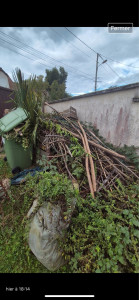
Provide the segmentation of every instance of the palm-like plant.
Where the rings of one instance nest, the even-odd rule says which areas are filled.
[[[24,80],[24,76],[20,69],[16,68],[13,72],[13,78],[16,84],[15,95],[13,100],[16,107],[20,107],[23,108],[28,118],[26,122],[24,130],[27,132],[32,133],[32,140],[35,145],[36,138],[36,135],[40,117],[41,115],[41,107],[42,103],[40,95],[38,94],[34,91],[32,81],[33,83],[33,79],[31,79],[27,82],[28,81]]]
[[[16,68],[14,72],[13,70],[13,78],[16,85],[15,88],[15,95],[13,100],[15,104],[16,107],[22,107],[23,109],[28,108],[24,106],[26,106],[26,102],[28,87],[25,80],[24,79],[24,75],[22,74],[20,69]],[[27,111],[26,112],[27,114]]]

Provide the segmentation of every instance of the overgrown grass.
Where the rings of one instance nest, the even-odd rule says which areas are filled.
[[[27,212],[28,206],[27,204],[25,208],[24,197],[22,193],[23,189],[23,185],[19,186],[12,186],[7,195],[6,199],[0,199],[0,228],[1,226],[0,235],[0,272],[3,273],[50,273],[35,257],[29,248],[27,241],[25,237],[24,218]],[[0,159],[0,180],[6,178],[11,178],[12,176],[11,170],[6,162]]]
[[[27,184],[18,186],[11,186],[5,199],[0,199],[0,224],[1,228],[0,235],[0,272],[7,273],[91,273],[95,272],[106,273],[133,273],[138,272],[138,247],[139,233],[138,229],[139,225],[138,213],[139,187],[136,181],[125,188],[119,180],[117,183],[117,190],[113,191],[104,191],[103,194],[98,193],[94,200],[90,195],[85,199],[78,197],[76,208],[72,217],[71,224],[63,240],[59,245],[62,247],[67,264],[55,272],[48,271],[36,258],[29,248],[26,237],[25,226],[25,217],[32,203],[33,195],[40,190],[42,192],[42,184],[35,187],[34,181],[34,177],[29,180]],[[0,179],[13,177],[7,163],[0,159]],[[61,192],[57,182],[55,182],[57,188],[55,191],[56,196]],[[50,197],[53,192],[49,185],[48,192]],[[54,176],[52,182],[54,185]]]

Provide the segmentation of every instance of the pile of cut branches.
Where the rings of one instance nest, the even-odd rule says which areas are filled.
[[[58,112],[52,107],[47,103],[54,111],[54,113],[50,115],[46,115],[40,125],[38,138],[41,146],[40,147],[44,152],[46,156],[47,160],[54,161],[54,158],[60,173],[63,172],[67,173],[70,179],[76,181],[78,178],[73,174],[76,172],[72,172],[72,164],[74,160],[77,161],[77,157],[73,156],[71,144],[76,143],[82,148],[81,155],[81,160],[77,162],[84,167],[84,172],[87,180],[87,184],[81,185],[81,182],[85,182],[82,175],[80,182],[81,189],[85,189],[86,193],[90,192],[94,198],[96,192],[98,192],[102,189],[107,189],[112,190],[112,188],[117,189],[117,180],[119,180],[125,185],[127,185],[135,180],[139,179],[139,175],[138,172],[131,162],[124,156],[114,151],[109,148],[97,137],[93,131],[88,128],[85,124],[81,124],[79,120],[72,120],[64,116]]]

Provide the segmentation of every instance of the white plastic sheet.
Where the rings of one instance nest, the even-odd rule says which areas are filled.
[[[64,234],[63,230],[67,229],[69,225],[71,216],[70,214],[65,221],[61,213],[61,206],[47,202],[41,206],[31,222],[30,226],[29,237],[29,244],[30,248],[39,261],[50,271],[54,271],[58,269],[65,264],[64,256],[63,258],[62,254],[62,250],[59,249],[58,240],[62,238]],[[74,202],[72,209],[73,210],[75,206]]]

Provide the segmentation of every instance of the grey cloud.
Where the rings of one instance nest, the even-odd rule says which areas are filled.
[[[0,41],[0,46],[5,46],[5,48],[0,47],[0,65],[10,76],[12,71],[16,66],[20,67],[25,76],[29,78],[29,74],[33,74],[45,76],[45,69],[48,68],[58,67],[62,65],[68,73],[67,84],[67,92],[76,93],[81,93],[94,90],[94,84],[93,80],[95,76],[96,64],[96,54],[85,46],[63,27],[55,27],[51,28],[47,27],[13,27],[9,28],[0,28],[0,30],[8,34],[48,56],[37,53],[38,57],[32,55],[19,49]],[[109,34],[107,28],[68,27],[71,31],[81,39],[93,49],[103,55],[127,65],[139,66],[139,28],[134,28],[133,34]],[[116,85],[121,84],[121,80],[125,80],[126,84],[133,82],[137,82],[139,77],[139,69],[130,68],[112,61],[108,59],[108,63],[113,70],[120,76],[120,78],[105,64],[98,68],[98,80],[102,81],[100,84],[98,81],[98,88],[106,88],[112,85]],[[99,63],[103,62],[101,58],[99,58]],[[85,78],[80,76],[86,73]],[[19,53],[21,54],[16,54],[13,50]],[[50,57],[56,59],[54,60],[50,59]],[[41,56],[44,60],[40,60]],[[82,70],[82,73],[77,72]],[[22,45],[24,49],[26,48]],[[128,71],[126,76],[126,71]]]

